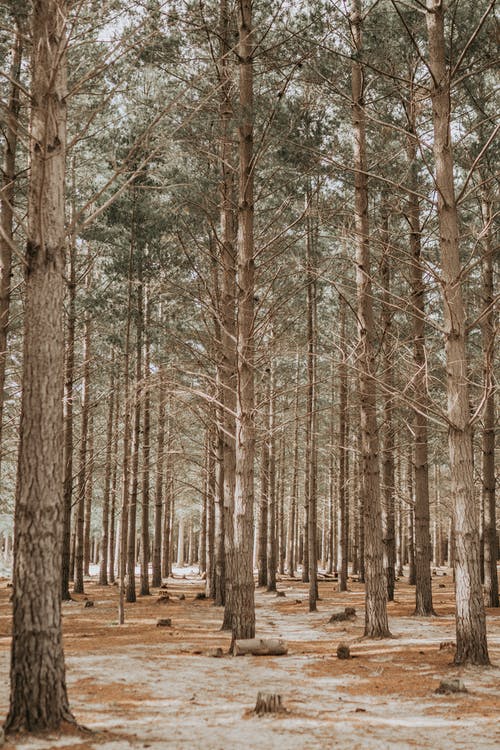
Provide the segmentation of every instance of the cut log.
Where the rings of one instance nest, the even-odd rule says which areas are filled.
[[[356,611],[354,607],[345,607],[345,609],[334,612],[331,617],[329,621],[330,623],[346,621],[352,621],[356,619]]]
[[[442,680],[439,686],[435,691],[436,694],[441,694],[464,693],[468,692],[463,681],[457,678],[452,678],[448,679]]]
[[[286,711],[282,703],[282,699],[281,695],[277,694],[258,692],[256,704],[254,711],[259,716],[264,714],[281,713]]]
[[[233,655],[237,656],[254,655],[258,656],[271,655],[273,656],[286,655],[288,651],[286,644],[282,639],[264,639],[254,638],[252,639],[244,639],[236,640],[233,649]]]

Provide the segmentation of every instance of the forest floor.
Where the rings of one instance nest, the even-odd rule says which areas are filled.
[[[362,639],[364,617],[362,585],[349,582],[349,592],[339,594],[333,581],[319,582],[320,600],[317,613],[308,613],[307,584],[286,577],[278,581],[279,597],[259,588],[256,593],[257,636],[285,638],[290,650],[286,657],[231,657],[227,653],[231,637],[220,629],[223,610],[194,597],[205,585],[193,571],[180,569],[168,583],[169,601],[159,604],[157,591],[126,606],[126,625],[117,626],[117,587],[102,587],[88,579],[85,594],[95,605],[85,608],[85,596],[63,605],[67,678],[70,701],[77,721],[92,731],[37,737],[17,736],[4,745],[5,750],[113,750],[183,748],[206,750],[275,749],[279,750],[420,748],[478,750],[500,747],[500,610],[488,610],[489,650],[494,666],[486,669],[454,667],[452,647],[440,645],[454,641],[454,588],[450,574],[433,577],[436,618],[413,618],[414,591],[403,579],[397,583],[396,601],[387,605],[393,638],[380,641]],[[10,618],[9,590],[5,579],[0,584],[0,713],[5,716],[8,705],[8,678]],[[258,691],[281,693],[286,713],[258,718],[253,712]],[[434,694],[442,678],[460,677],[469,692],[449,695]],[[353,605],[358,615],[354,622],[328,623],[333,610]],[[339,661],[335,652],[340,642],[350,644],[352,659]],[[156,627],[157,619],[171,617],[172,627]],[[219,659],[207,654],[219,646],[225,652]]]

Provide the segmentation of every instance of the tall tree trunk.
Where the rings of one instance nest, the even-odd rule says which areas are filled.
[[[151,403],[150,382],[150,347],[149,330],[151,322],[150,306],[147,283],[144,292],[145,302],[144,381],[143,447],[142,454],[142,503],[141,526],[141,549],[140,596],[146,596],[150,594],[149,583],[150,538],[149,526],[150,464]]]
[[[443,294],[447,381],[451,494],[454,500],[455,543],[456,638],[457,645],[455,664],[489,665],[484,606],[481,583],[479,555],[478,511],[474,499],[473,457],[466,345],[466,324],[462,285],[462,269],[459,252],[459,233],[453,171],[453,154],[450,124],[451,112],[450,81],[445,54],[444,9],[441,0],[428,0],[426,17],[429,45],[429,63],[432,80],[431,89],[434,131],[435,180],[438,193],[438,210],[442,272],[441,289]]]
[[[135,384],[134,413],[130,485],[127,552],[127,582],[126,601],[133,604],[136,600],[136,590],[135,571],[137,556],[137,505],[139,481],[139,463],[141,432],[141,405],[143,366],[143,268],[142,258],[138,252],[137,265],[137,290],[136,294],[137,304],[136,313],[137,317],[136,324],[136,361]]]
[[[394,421],[393,417],[394,405],[394,369],[393,364],[394,350],[391,337],[392,316],[391,301],[391,272],[389,222],[389,212],[387,202],[387,196],[383,194],[381,213],[381,232],[382,254],[380,274],[383,291],[382,300],[383,360],[383,376],[384,386],[383,407],[384,419],[382,457],[383,467],[383,488],[384,502],[383,506],[384,554],[388,601],[394,601],[395,575],[395,524],[394,511],[395,507],[394,498],[395,493],[394,482]]]
[[[84,326],[83,361],[81,425],[77,495],[76,535],[75,544],[75,560],[74,593],[84,594],[85,538],[85,506],[87,477],[89,465],[88,458],[89,435],[90,399],[90,387],[91,337],[91,328],[90,311],[86,311]],[[90,260],[90,248],[87,248],[87,257],[88,263],[85,286],[87,293],[90,288],[91,279]]]
[[[425,290],[421,254],[420,208],[418,194],[418,169],[416,143],[415,95],[412,85],[408,110],[409,129],[410,133],[407,140],[407,152],[410,169],[410,191],[408,197],[408,218],[410,227],[411,275],[411,293],[413,336],[413,354],[415,369],[413,380],[413,398],[416,404],[413,423],[415,474],[415,567],[416,600],[415,615],[429,616],[434,614],[432,597],[429,487],[428,448],[428,436],[426,412],[427,375],[426,368],[425,333]]]
[[[120,414],[120,399],[119,376],[117,376],[116,383],[115,408],[111,462],[110,512],[109,524],[108,577],[109,583],[115,583],[115,560],[116,530],[116,518],[117,496],[118,488],[117,484],[118,476],[118,456],[119,436]]]
[[[295,407],[294,412],[294,440],[293,457],[292,480],[291,488],[288,530],[287,561],[286,566],[289,577],[295,577],[296,557],[295,555],[296,547],[297,526],[298,522],[296,517],[298,509],[298,483],[299,461],[299,395],[300,359],[297,351],[296,371]]]
[[[498,542],[496,526],[495,426],[495,397],[492,385],[493,361],[493,353],[495,338],[495,318],[493,276],[493,260],[494,256],[493,235],[493,218],[492,201],[487,187],[484,187],[482,198],[482,208],[485,237],[485,244],[482,261],[483,316],[481,323],[483,358],[483,374],[484,386],[487,390],[483,414],[482,449],[482,481],[484,516],[484,585],[487,607],[500,607],[497,566],[498,554]]]
[[[73,721],[67,698],[61,622],[61,564],[62,560],[64,459],[63,450],[64,330],[63,313],[65,258],[65,170],[67,73],[66,50],[66,3],[62,0],[42,0],[32,6],[32,65],[30,143],[30,174],[28,200],[28,222],[25,271],[24,346],[20,438],[16,495],[13,588],[13,632],[10,674],[10,705],[5,727],[7,731],[38,731],[58,729],[64,720]]]
[[[234,507],[234,548],[232,584],[233,600],[232,640],[255,637],[255,616],[253,564],[254,455],[255,451],[254,414],[254,282],[255,269],[253,226],[254,221],[253,98],[253,55],[252,0],[239,0],[239,102],[240,106],[238,131],[239,153],[239,210],[237,256],[238,278],[237,372],[235,500]]]
[[[339,486],[339,501],[340,531],[339,536],[340,558],[338,585],[339,592],[347,591],[348,565],[349,530],[348,473],[349,460],[348,441],[348,385],[346,323],[346,301],[344,296],[340,295],[339,300],[340,314],[339,318],[340,336],[341,358],[339,366]]]
[[[276,502],[277,498],[276,491],[276,449],[274,433],[275,421],[274,412],[275,408],[274,379],[273,364],[271,360],[270,366],[269,379],[269,405],[267,431],[268,453],[268,464],[269,468],[268,479],[268,525],[267,548],[267,590],[271,592],[276,590],[277,554],[277,519]]]
[[[5,140],[0,197],[1,226],[0,239],[0,476],[3,453],[3,414],[7,352],[7,342],[9,326],[12,264],[12,248],[14,233],[14,209],[16,178],[16,156],[18,139],[20,104],[20,92],[19,83],[23,51],[23,39],[20,21],[16,19],[11,62],[9,73],[10,85],[8,102],[3,115],[5,126]]]
[[[85,512],[84,535],[84,559],[83,563],[85,576],[90,576],[90,564],[92,560],[91,547],[91,521],[92,511],[93,489],[94,459],[94,412],[90,409],[89,417],[88,440],[88,452],[86,460],[85,483]]]
[[[102,511],[102,526],[101,549],[99,576],[99,585],[108,585],[109,534],[110,518],[110,506],[112,466],[113,429],[114,425],[115,391],[114,350],[111,361],[110,391],[106,437],[104,483]]]
[[[158,399],[157,439],[156,458],[155,495],[154,518],[154,534],[152,564],[152,586],[158,588],[161,584],[162,573],[161,566],[162,521],[163,491],[164,493],[165,439],[165,421],[166,399],[164,371],[162,368],[159,376]]]
[[[268,431],[270,400],[270,382],[268,378],[266,393],[266,413],[265,418],[267,424],[264,425],[261,449],[260,476],[260,487],[259,510],[257,526],[257,583],[259,587],[267,586],[268,582],[268,547],[267,543],[268,537],[269,509],[269,436]]]
[[[387,637],[389,633],[387,613],[387,593],[383,565],[383,550],[380,494],[379,441],[376,411],[376,397],[374,335],[374,323],[372,303],[368,214],[368,189],[367,180],[363,66],[357,59],[352,62],[352,83],[355,185],[356,274],[358,306],[359,350],[358,364],[360,369],[359,380],[361,416],[361,450],[363,461],[363,474],[362,491],[364,506],[364,533],[366,590],[365,637]],[[361,0],[353,0],[350,21],[356,56],[362,55],[362,21]]]
[[[71,522],[73,491],[73,415],[75,352],[76,307],[76,238],[73,232],[69,241],[69,275],[67,287],[67,320],[65,362],[64,401],[64,473],[63,488],[64,504],[63,527],[62,566],[61,584],[62,583],[62,601],[72,600],[69,588],[69,583],[74,574],[74,555],[72,561],[71,548]],[[75,213],[74,198],[73,200],[73,217]],[[73,182],[75,171],[73,162]]]

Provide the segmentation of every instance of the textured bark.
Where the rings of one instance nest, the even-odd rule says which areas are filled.
[[[146,596],[150,594],[149,585],[150,539],[149,523],[150,473],[150,458],[151,448],[150,444],[151,424],[150,360],[150,342],[148,333],[151,321],[150,308],[147,284],[144,291],[145,300],[145,330],[144,353],[144,393],[143,426],[142,465],[142,492],[141,525],[141,553],[140,576],[140,596]]]
[[[84,594],[85,550],[86,545],[85,530],[86,494],[87,479],[89,468],[88,454],[89,444],[89,433],[91,372],[90,368],[91,358],[91,327],[90,312],[87,311],[85,317],[83,351],[83,363],[81,421],[81,428],[78,475],[75,555],[74,593]],[[90,252],[88,248],[87,256],[88,264],[85,286],[87,293],[90,288],[91,279],[90,274]],[[88,545],[87,547],[87,565],[88,563]]]
[[[265,426],[261,449],[260,476],[260,491],[258,520],[257,531],[257,582],[258,586],[267,586],[268,580],[268,544],[267,546],[268,532],[269,498],[269,436],[267,430],[267,426]],[[266,397],[267,401],[267,408],[266,421],[269,421],[269,379],[268,381]]]
[[[109,531],[110,521],[110,504],[111,488],[112,466],[112,453],[115,397],[114,352],[111,362],[110,389],[106,437],[103,502],[102,509],[102,526],[101,551],[99,573],[99,585],[108,585]]]
[[[413,356],[415,369],[413,379],[413,391],[412,396],[417,406],[414,412],[413,428],[414,438],[415,489],[415,568],[416,600],[415,615],[424,616],[434,615],[432,595],[429,491],[428,442],[427,419],[425,415],[427,404],[427,381],[425,339],[425,291],[421,253],[420,208],[418,194],[418,170],[416,144],[415,94],[412,86],[410,91],[408,113],[409,136],[407,140],[407,154],[410,167],[410,192],[408,198],[408,219],[410,227],[412,322],[413,330]]]
[[[482,447],[482,483],[484,518],[484,588],[486,596],[486,606],[493,607],[500,607],[497,565],[498,555],[498,540],[496,526],[496,487],[495,464],[495,397],[492,383],[493,373],[493,353],[495,341],[495,318],[493,272],[494,245],[493,240],[493,218],[492,201],[487,186],[483,189],[482,204],[483,221],[485,228],[485,242],[482,261],[482,269],[483,317],[481,323],[483,358],[483,378],[486,395],[483,414]]]
[[[110,499],[109,534],[108,563],[108,577],[109,583],[115,583],[115,565],[116,525],[116,513],[118,486],[118,455],[120,424],[120,398],[119,377],[117,376],[115,400],[115,411],[113,433],[113,438],[111,460],[111,476]]]
[[[298,510],[298,483],[299,461],[299,395],[300,359],[297,352],[296,371],[295,408],[294,411],[294,438],[292,480],[290,498],[290,507],[289,511],[287,557],[286,568],[289,576],[294,577],[296,564],[296,540],[298,524],[297,514]]]
[[[135,569],[137,557],[137,506],[139,482],[139,461],[141,437],[141,403],[143,368],[143,271],[142,256],[138,253],[137,271],[136,314],[136,360],[134,410],[129,499],[128,516],[127,565],[127,578],[126,601],[130,603],[136,602],[136,590]]]
[[[349,429],[348,414],[348,386],[346,326],[346,303],[344,295],[339,298],[340,313],[339,320],[340,334],[341,360],[339,366],[339,478],[339,514],[340,518],[339,545],[340,554],[339,567],[338,589],[340,592],[347,591],[349,531],[349,505],[348,482],[349,453],[348,448],[348,433]]]
[[[27,244],[25,260],[24,354],[18,475],[16,492],[13,588],[13,636],[11,650],[11,670],[10,707],[5,727],[7,731],[35,731],[58,729],[64,720],[72,721],[67,698],[61,622],[61,583],[64,459],[63,448],[64,335],[63,312],[65,260],[65,170],[67,67],[66,60],[66,3],[61,0],[45,0],[34,4],[32,14],[32,70]]]
[[[72,234],[69,244],[69,275],[67,289],[67,317],[65,363],[64,398],[64,482],[63,486],[64,506],[61,590],[63,601],[71,600],[71,595],[69,589],[69,583],[74,573],[74,557],[71,561],[71,523],[73,488],[73,416],[75,349],[76,308],[76,238]],[[73,205],[73,214],[75,209]]]
[[[391,336],[392,319],[391,298],[391,269],[389,223],[389,212],[387,202],[387,196],[383,195],[381,211],[381,232],[382,254],[380,271],[381,283],[383,289],[382,300],[382,321],[383,341],[382,345],[383,361],[383,381],[384,385],[383,406],[383,414],[384,418],[383,431],[382,465],[383,469],[383,501],[384,562],[387,585],[387,594],[389,602],[394,600],[395,577],[395,521],[394,514],[395,510],[394,497],[395,493],[394,482],[394,426],[393,422],[394,376],[393,358],[394,354]]]
[[[269,470],[268,481],[268,524],[267,547],[267,591],[276,591],[277,555],[277,506],[276,483],[276,463],[274,429],[275,425],[274,381],[273,364],[271,363],[269,378],[269,406],[267,432]]]
[[[255,634],[255,613],[253,567],[254,456],[255,450],[254,419],[254,285],[255,269],[253,227],[254,218],[253,107],[253,61],[252,0],[239,0],[239,40],[238,45],[239,67],[239,102],[240,106],[238,132],[239,154],[239,181],[237,261],[238,281],[237,361],[236,449],[234,514],[233,603],[232,640],[243,638],[253,638]]]
[[[94,414],[91,409],[89,417],[88,454],[86,462],[85,489],[85,517],[84,540],[84,575],[89,576],[90,572],[90,564],[94,559],[92,551],[93,541],[91,538],[91,521],[92,511],[93,489],[94,457]]]
[[[164,371],[161,370],[158,391],[158,413],[156,447],[156,465],[155,488],[154,515],[154,533],[152,563],[152,586],[157,587],[161,585],[162,572],[161,567],[162,514],[163,505],[165,452],[165,423],[166,397],[164,377]]]
[[[15,26],[11,63],[9,73],[10,87],[7,105],[3,114],[5,126],[5,138],[0,197],[0,324],[0,474],[3,451],[3,415],[5,380],[7,357],[7,343],[9,327],[12,265],[12,248],[14,229],[14,209],[16,178],[16,157],[19,127],[20,95],[19,82],[23,52],[23,38],[19,20]]]
[[[484,605],[482,594],[479,557],[479,519],[474,497],[473,456],[466,344],[466,324],[462,285],[462,269],[459,252],[459,233],[453,171],[453,155],[450,125],[451,111],[450,82],[445,53],[444,10],[441,0],[429,0],[426,16],[429,45],[429,64],[432,77],[431,95],[432,99],[434,134],[435,181],[438,192],[438,209],[442,273],[441,288],[443,294],[449,430],[448,434],[451,478],[451,493],[454,500],[456,620],[456,664],[489,665]]]
[[[369,637],[387,637],[389,633],[387,614],[387,595],[383,565],[382,525],[380,495],[379,442],[376,412],[375,356],[374,345],[374,322],[372,306],[368,212],[368,189],[366,171],[366,150],[363,69],[361,63],[354,59],[352,66],[353,136],[355,179],[356,281],[357,285],[359,346],[358,365],[360,369],[359,382],[361,417],[361,451],[363,463],[363,478],[362,485],[364,528],[364,549],[366,588],[365,635]],[[362,21],[361,0],[353,0],[350,20],[353,39],[357,57],[362,54]]]

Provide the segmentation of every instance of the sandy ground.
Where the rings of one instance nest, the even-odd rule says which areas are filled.
[[[220,631],[223,611],[194,596],[204,584],[188,570],[168,582],[169,602],[158,603],[158,591],[126,606],[126,625],[117,626],[116,587],[101,587],[88,580],[86,596],[96,605],[85,609],[84,596],[63,605],[68,688],[73,711],[78,722],[92,729],[92,733],[71,733],[33,738],[22,736],[9,739],[8,750],[90,749],[112,750],[180,748],[215,750],[327,749],[374,750],[389,748],[459,748],[464,750],[500,748],[500,610],[488,610],[489,648],[494,666],[488,669],[452,667],[453,651],[439,645],[454,640],[453,585],[449,575],[434,578],[434,600],[438,618],[412,618],[414,591],[403,581],[397,583],[396,601],[388,605],[393,638],[382,641],[363,640],[363,594],[361,585],[351,582],[349,593],[337,594],[333,582],[321,582],[318,613],[308,614],[306,585],[285,577],[277,583],[284,597],[257,590],[257,635],[285,637],[290,653],[282,657],[228,657],[229,635]],[[7,712],[10,615],[9,591],[4,580],[0,584],[0,713]],[[259,718],[252,711],[259,690],[280,693],[287,711],[281,715]],[[433,693],[444,677],[461,677],[469,693],[444,696]],[[328,624],[332,611],[346,606],[355,606],[358,616],[355,622]],[[340,661],[335,654],[339,642],[349,643],[353,659]],[[158,617],[171,617],[172,628],[156,627]],[[225,655],[215,659],[207,653],[220,646]]]

